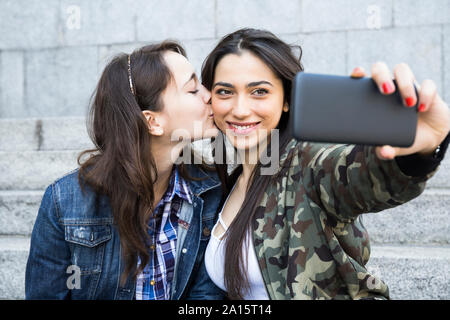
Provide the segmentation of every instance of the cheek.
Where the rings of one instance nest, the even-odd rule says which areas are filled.
[[[187,119],[194,120],[203,120],[206,114],[208,109],[200,98],[197,98],[193,96],[184,103],[183,107],[179,109],[180,118],[182,121],[186,121]]]
[[[265,122],[268,127],[268,129],[272,129],[276,127],[281,117],[282,111],[283,100],[275,97],[269,101],[267,101],[258,106],[258,112],[261,116],[263,118],[266,120]]]
[[[212,102],[211,107],[214,114],[214,119],[216,123],[220,123],[224,122],[224,119],[227,113],[231,112],[232,105],[231,100],[224,100],[212,99]]]

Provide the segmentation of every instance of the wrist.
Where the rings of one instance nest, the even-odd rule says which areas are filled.
[[[419,155],[424,156],[432,156],[435,152],[437,148],[439,148],[440,145],[437,146],[432,148],[428,148],[420,151],[416,153]]]
[[[425,149],[418,152],[416,153],[422,156],[429,157],[439,158],[444,155],[448,146],[450,138],[450,134],[449,132],[445,138],[437,145],[430,148]]]

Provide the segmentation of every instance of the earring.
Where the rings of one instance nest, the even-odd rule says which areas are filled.
[[[286,112],[290,111],[289,110],[289,105],[286,103],[283,107],[283,111]]]

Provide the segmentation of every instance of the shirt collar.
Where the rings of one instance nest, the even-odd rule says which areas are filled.
[[[171,202],[174,196],[176,195],[192,204],[192,194],[189,185],[181,175],[179,172],[178,167],[174,165],[166,192],[163,197],[163,202]]]

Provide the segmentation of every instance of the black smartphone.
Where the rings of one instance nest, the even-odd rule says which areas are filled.
[[[393,94],[383,95],[372,78],[365,77],[361,78],[354,78],[347,76],[330,75],[299,72],[296,76],[292,87],[290,124],[293,136],[297,139],[303,141],[330,143],[376,145],[389,145],[397,147],[408,147],[413,144],[415,137],[418,117],[417,104],[409,108],[404,106],[398,89],[395,80],[396,90]]]

